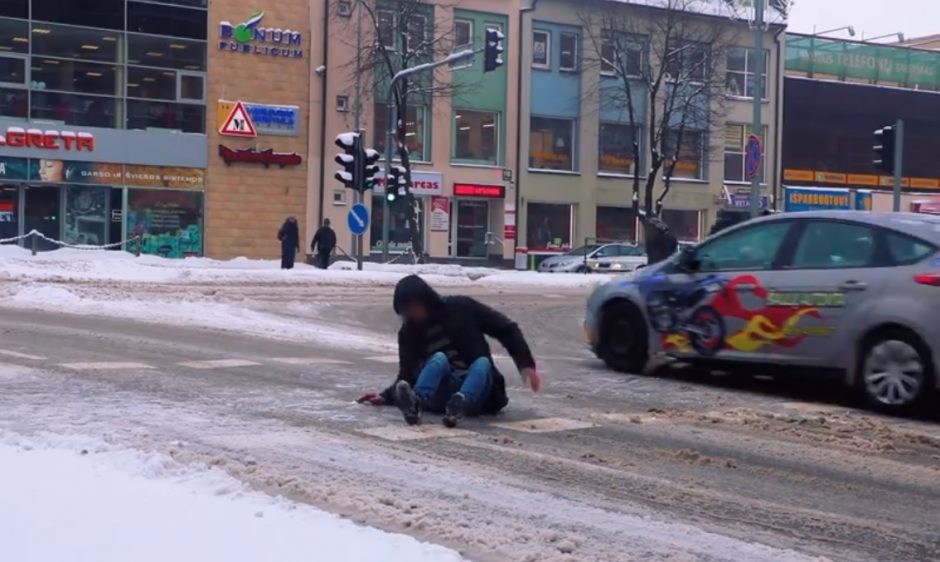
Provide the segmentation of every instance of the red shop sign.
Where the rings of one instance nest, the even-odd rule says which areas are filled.
[[[454,184],[454,195],[457,197],[474,197],[497,198],[505,198],[505,186],[500,186],[465,184],[458,184]]]
[[[81,132],[31,129],[24,129],[20,127],[8,127],[5,133],[0,136],[0,147],[7,146],[17,148],[33,148],[47,150],[59,150],[94,151],[95,143],[94,136],[90,133]]]
[[[299,165],[302,161],[301,155],[294,153],[288,153],[276,152],[272,149],[257,150],[252,148],[240,149],[235,150],[220,144],[219,147],[219,154],[225,163],[229,165],[234,162],[255,163],[261,164],[267,167],[273,164],[281,167]]]

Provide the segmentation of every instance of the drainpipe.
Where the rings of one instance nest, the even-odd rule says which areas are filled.
[[[782,111],[779,108],[783,106],[784,98],[783,92],[784,88],[785,68],[783,66],[783,52],[785,48],[781,41],[781,37],[786,30],[786,27],[781,27],[774,35],[774,40],[777,47],[776,62],[777,75],[779,79],[776,90],[778,108],[775,112],[774,117],[775,142],[774,161],[774,173],[775,179],[773,187],[773,210],[777,210],[779,195],[782,191],[783,171],[779,168],[781,159],[782,149],[781,150],[783,134],[780,128]]]
[[[317,224],[313,226],[314,231],[322,224],[324,216],[325,194],[325,178],[324,176],[326,167],[325,160],[326,151],[327,111],[328,104],[327,97],[327,83],[329,75],[329,68],[320,78],[321,82],[321,120],[320,143],[320,168],[319,203]],[[328,55],[329,45],[329,10],[330,2],[323,2],[323,28],[322,32],[323,42],[323,64],[327,67],[329,59]]]
[[[516,146],[515,196],[516,216],[516,233],[514,249],[518,247],[520,242],[519,238],[522,230],[520,224],[522,215],[521,206],[521,172],[522,166],[521,141],[523,133],[522,120],[522,82],[525,65],[524,56],[524,46],[526,42],[524,38],[524,17],[526,13],[535,11],[539,0],[530,0],[530,4],[519,9],[519,20],[517,41],[518,47],[517,89],[516,110],[517,114],[516,125],[517,134]]]

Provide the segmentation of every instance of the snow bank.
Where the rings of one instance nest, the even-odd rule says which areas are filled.
[[[0,289],[0,305],[16,308],[45,310],[72,314],[130,319],[150,323],[200,328],[240,333],[285,341],[316,342],[339,348],[373,350],[377,352],[395,350],[387,335],[360,330],[354,333],[329,318],[320,321],[308,316],[301,323],[294,318],[259,311],[237,305],[207,301],[198,295],[180,296],[172,300],[153,298],[121,298],[113,292],[103,294],[96,290],[84,291],[62,285],[31,283],[7,289],[6,294]]]
[[[49,437],[42,442],[0,433],[0,466],[4,467],[0,487],[3,509],[0,513],[0,560],[23,562],[133,562],[202,561],[250,562],[369,561],[447,562],[463,560],[457,552],[420,542],[410,537],[360,526],[320,510],[257,492],[217,469],[179,465],[167,457],[128,450],[115,450],[100,442]]]
[[[135,257],[131,253],[116,251],[89,251],[66,249],[32,255],[30,251],[16,246],[2,245],[0,249],[0,280],[63,282],[89,282],[102,281],[138,283],[226,283],[356,285],[391,286],[406,275],[418,273],[437,286],[485,285],[494,287],[507,286],[529,286],[570,288],[589,287],[604,281],[607,277],[572,274],[548,274],[442,264],[411,265],[366,263],[363,271],[357,271],[351,262],[337,262],[327,271],[298,263],[294,270],[280,270],[279,261],[238,258],[223,261],[206,258],[166,259],[154,256]]]

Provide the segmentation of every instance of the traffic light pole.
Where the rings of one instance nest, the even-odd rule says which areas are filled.
[[[764,91],[763,76],[766,71],[764,63],[764,16],[765,4],[763,0],[754,1],[756,35],[755,40],[756,58],[753,100],[753,116],[752,133],[762,140],[761,147],[763,152],[763,144],[766,140],[762,132],[763,89]],[[761,192],[761,175],[760,170],[763,169],[765,163],[761,160],[761,166],[752,180],[750,196],[750,216],[753,218],[758,216],[760,211]],[[758,156],[763,160],[763,154]]]
[[[894,166],[893,205],[893,212],[899,212],[901,207],[901,192],[903,172],[904,121],[899,119],[895,126]]]
[[[397,110],[393,110],[395,89],[399,81],[416,74],[431,71],[441,66],[461,61],[468,58],[472,58],[474,54],[484,49],[475,50],[467,49],[450,55],[441,60],[405,69],[394,75],[390,81],[386,104],[387,122],[387,128],[385,158],[385,182],[386,196],[383,200],[382,233],[382,261],[387,263],[389,252],[389,239],[390,223],[389,216],[390,208],[387,195],[389,189],[398,189],[398,186],[391,186],[389,180],[392,176],[391,168],[393,164],[393,144],[395,143]]]

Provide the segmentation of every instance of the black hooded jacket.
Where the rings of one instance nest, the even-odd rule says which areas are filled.
[[[485,335],[496,339],[509,353],[518,369],[535,368],[535,363],[527,343],[517,324],[502,314],[470,297],[460,296],[442,297],[417,275],[411,275],[402,279],[396,286],[393,302],[395,312],[400,315],[406,302],[418,300],[428,307],[432,323],[439,322],[461,358],[469,364],[481,357],[493,358]],[[399,372],[396,381],[405,380],[414,385],[420,370],[428,359],[425,342],[426,327],[414,325],[406,321],[398,332],[399,362]],[[489,396],[483,407],[483,413],[496,414],[508,404],[504,376],[496,369],[494,363],[493,382]],[[382,396],[389,405],[394,403],[394,384],[382,392]]]

